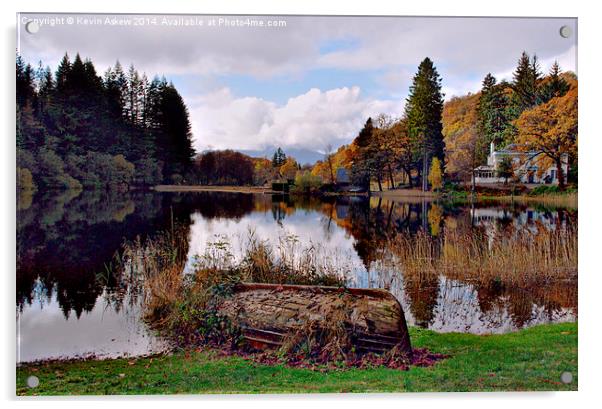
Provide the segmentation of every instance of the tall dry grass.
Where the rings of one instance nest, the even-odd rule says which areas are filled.
[[[320,246],[312,242],[303,245],[295,235],[282,235],[278,237],[276,243],[258,237],[251,229],[242,242],[238,257],[234,256],[229,237],[220,236],[215,241],[207,243],[204,254],[195,256],[193,269],[196,282],[202,283],[204,287],[234,281],[281,284],[325,285],[342,286],[351,268],[339,255],[325,253]]]
[[[154,317],[159,320],[166,316],[171,305],[182,296],[185,283],[182,273],[187,259],[188,243],[188,229],[183,226],[178,225],[169,230],[160,233],[143,241],[139,237],[132,242],[125,243],[123,247],[122,263],[124,268],[130,270],[130,275],[135,275],[144,296],[144,308],[146,317]]]
[[[535,228],[525,228],[509,232],[488,233],[480,231],[462,231],[447,229],[436,238],[422,232],[412,236],[400,236],[389,242],[388,247],[394,256],[393,261],[406,276],[418,279],[440,274],[467,282],[486,284],[493,282],[508,285],[536,285],[559,280],[577,280],[577,231],[573,228],[550,230],[543,227]]]
[[[510,196],[487,197],[479,199],[488,202],[520,203],[526,204],[537,205],[560,208],[577,209],[578,205],[578,195],[576,191],[564,194],[543,194],[531,196],[526,195]]]

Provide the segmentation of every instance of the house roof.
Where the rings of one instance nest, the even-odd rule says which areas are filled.
[[[474,169],[477,170],[483,170],[490,171],[494,170],[494,168],[493,166],[485,165],[481,165]]]
[[[513,143],[506,146],[502,149],[494,151],[494,153],[514,153],[519,152],[519,145]]]
[[[526,146],[513,143],[506,146],[502,149],[494,151],[493,153],[496,154],[526,154],[532,156],[536,156],[540,154],[541,152],[536,151],[532,151],[520,150],[521,146]]]

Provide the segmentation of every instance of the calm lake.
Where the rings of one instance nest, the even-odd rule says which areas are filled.
[[[387,254],[386,237],[399,232],[414,234],[420,231],[433,235],[442,234],[442,226],[460,226],[471,231],[491,231],[509,226],[559,229],[577,225],[577,209],[553,208],[533,204],[499,203],[454,205],[417,200],[409,201],[359,197],[334,197],[321,200],[234,193],[177,193],[84,191],[19,197],[17,216],[17,362],[58,358],[135,356],[161,351],[168,346],[141,322],[141,290],[130,281],[111,275],[124,241],[147,237],[178,223],[189,227],[188,271],[193,269],[195,256],[201,255],[217,243],[227,243],[232,258],[240,257],[244,241],[250,234],[267,241],[301,247],[314,246],[322,253],[337,260],[350,286],[387,288],[397,297],[404,309],[409,324],[446,332],[502,333],[542,323],[572,321],[577,319],[577,283],[555,283],[538,289],[478,287],[473,284],[450,279],[443,275],[417,283],[404,277],[403,271],[387,266],[378,255]]]

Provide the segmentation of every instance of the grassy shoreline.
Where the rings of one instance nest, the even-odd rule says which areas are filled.
[[[272,190],[268,188],[259,186],[213,186],[191,185],[156,185],[153,190],[160,192],[220,192],[243,193],[272,193]]]
[[[577,207],[578,199],[577,191],[568,193],[546,194],[532,195],[525,193],[514,195],[493,195],[482,193],[477,194],[475,198],[478,201],[495,201],[506,202],[513,201],[525,203],[536,203],[551,204],[565,207]],[[159,192],[217,192],[282,194],[282,192],[276,192],[267,187],[259,186],[213,186],[191,185],[157,185],[152,189]],[[440,199],[455,200],[461,199],[470,200],[470,194],[468,193],[462,195],[450,196],[443,194],[429,191],[425,192],[418,189],[391,189],[393,190],[373,191],[370,194],[375,197],[381,197],[387,199],[434,200]],[[329,196],[344,195],[354,195],[347,192],[335,193],[325,193]]]
[[[24,365],[17,367],[16,395],[53,395],[154,394],[177,393],[200,394],[257,393],[291,393],[459,391],[539,391],[577,390],[577,323],[563,323],[542,325],[508,334],[483,336],[454,333],[439,333],[414,327],[410,329],[414,347],[427,348],[433,352],[448,354],[448,358],[431,367],[413,367],[407,371],[383,368],[339,370],[322,372],[276,365],[261,365],[237,356],[223,356],[211,350],[177,352],[169,355],[143,358],[57,362]],[[35,374],[40,380],[40,385],[32,390],[26,386],[26,378]],[[560,374],[565,371],[572,372],[573,382],[569,384],[560,383]]]

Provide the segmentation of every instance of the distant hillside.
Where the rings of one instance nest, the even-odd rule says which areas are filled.
[[[319,152],[306,149],[298,148],[286,148],[282,147],[287,157],[291,156],[295,158],[299,164],[314,164],[315,162],[324,158],[324,154]],[[272,146],[274,147],[269,147],[262,150],[240,150],[238,151],[252,157],[265,157],[271,159],[273,155],[277,148],[276,146]]]

